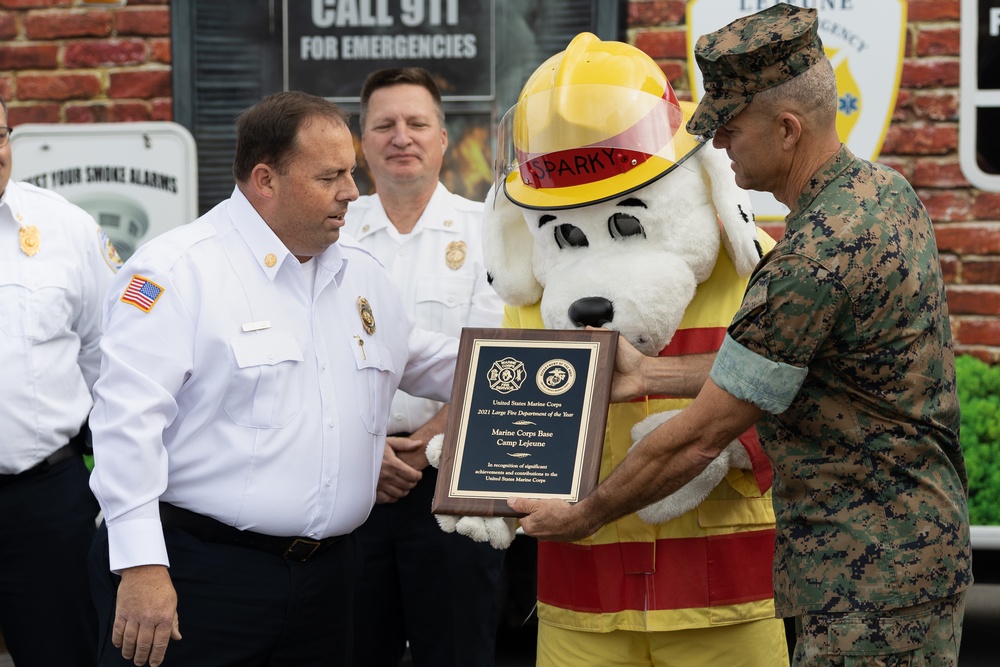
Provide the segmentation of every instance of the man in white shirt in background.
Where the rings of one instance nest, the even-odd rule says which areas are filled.
[[[429,439],[445,429],[446,406],[398,391],[393,398],[376,506],[358,533],[364,554],[364,569],[355,596],[355,666],[360,667],[398,667],[408,641],[414,667],[487,667],[493,664],[500,581],[504,552],[439,528],[430,510],[438,472],[428,465],[424,450]],[[438,181],[448,140],[439,90],[431,74],[420,67],[378,70],[369,75],[362,89],[360,119],[364,156],[372,172],[377,195],[363,196],[349,208],[345,230],[384,263],[402,292],[405,307],[419,327],[459,337],[462,327],[500,327],[504,304],[489,285],[481,251],[482,205],[450,192]]]
[[[297,91],[268,96],[238,117],[233,195],[197,220],[149,241],[125,264],[105,303],[104,359],[92,416],[96,464],[91,483],[107,519],[94,548],[95,598],[102,627],[100,665],[202,666],[337,667],[351,664],[353,588],[362,564],[353,531],[364,521],[374,503],[390,400],[397,387],[443,400],[449,397],[458,341],[438,334],[415,330],[389,275],[364,248],[339,239],[348,205],[359,195],[352,176],[356,160],[346,115],[329,101]]]
[[[100,310],[104,295],[121,261],[91,215],[53,192],[11,181],[12,157],[7,105],[0,97],[0,367],[4,375],[0,387],[0,625],[7,648],[18,667],[87,666],[96,664],[97,625],[91,600],[86,564],[99,508],[88,487],[88,473],[82,457],[88,432],[84,426],[92,404],[91,390],[100,369]]]

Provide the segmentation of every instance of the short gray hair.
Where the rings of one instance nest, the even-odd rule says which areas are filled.
[[[823,125],[836,123],[837,105],[837,84],[835,74],[830,61],[825,57],[800,74],[778,85],[756,93],[753,102],[776,110],[789,103],[799,111]]]

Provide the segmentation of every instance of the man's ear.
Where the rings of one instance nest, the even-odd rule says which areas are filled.
[[[249,180],[250,185],[258,196],[267,199],[272,199],[274,196],[274,181],[275,173],[271,167],[263,163],[258,163],[252,170]]]
[[[790,112],[782,112],[777,119],[779,125],[783,147],[787,150],[792,148],[797,144],[801,137],[802,133],[802,127],[801,120],[794,114]]]

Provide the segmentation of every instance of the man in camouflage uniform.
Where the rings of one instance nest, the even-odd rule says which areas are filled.
[[[687,129],[728,151],[739,186],[770,192],[790,208],[783,237],[758,266],[701,394],[688,409],[647,436],[594,494],[574,506],[558,501],[511,500],[527,532],[543,539],[576,539],[673,491],[701,471],[734,436],[756,421],[760,439],[775,468],[773,498],[777,520],[774,574],[776,614],[796,617],[795,665],[957,665],[966,590],[972,583],[966,473],[958,439],[959,419],[952,343],[944,287],[931,221],[910,185],[893,170],[858,159],[840,142],[836,132],[836,81],[817,34],[816,12],[780,4],[700,38],[695,50],[707,91]],[[648,392],[655,361],[624,348],[617,365]]]

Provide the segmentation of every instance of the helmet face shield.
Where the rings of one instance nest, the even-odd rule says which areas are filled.
[[[502,186],[510,200],[526,208],[545,209],[567,208],[600,202],[640,188],[681,165],[701,145],[685,129],[685,117],[673,96],[658,96],[644,90],[608,84],[576,84],[550,88],[521,98],[504,116],[498,128],[496,187]]]

